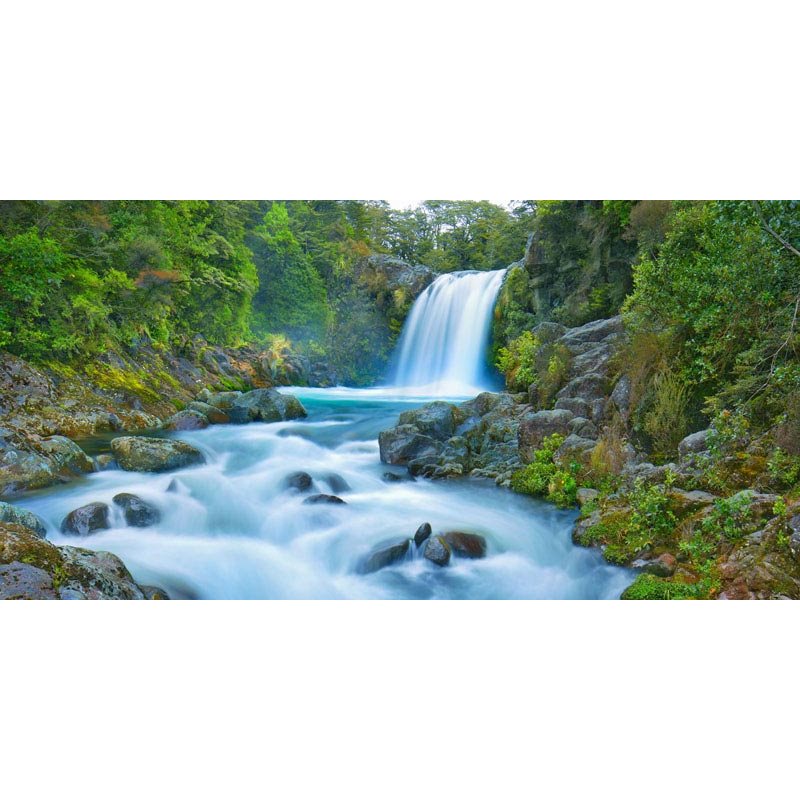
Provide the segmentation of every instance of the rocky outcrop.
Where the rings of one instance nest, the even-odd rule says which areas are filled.
[[[134,580],[120,559],[110,553],[93,551],[69,546],[58,547],[36,535],[31,529],[17,524],[0,522],[0,599],[144,599],[160,591],[152,588],[147,594]]]
[[[35,534],[41,538],[45,538],[46,534],[46,527],[44,521],[39,517],[31,512],[5,502],[0,501],[0,524],[5,523],[10,523],[24,526],[32,530]]]
[[[187,443],[176,440],[147,437],[118,437],[111,441],[111,448],[115,458],[121,469],[129,471],[158,472],[173,470],[204,463],[205,459],[201,452]]]

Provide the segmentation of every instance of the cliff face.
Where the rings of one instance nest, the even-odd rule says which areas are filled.
[[[495,318],[495,343],[501,346],[539,322],[553,320],[571,327],[615,314],[632,285],[632,265],[637,249],[635,238],[624,230],[617,221],[603,214],[600,203],[592,201],[566,201],[549,204],[537,217],[522,260],[512,265],[497,304]]]

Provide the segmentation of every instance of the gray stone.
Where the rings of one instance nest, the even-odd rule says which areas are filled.
[[[600,491],[590,488],[582,487],[577,490],[577,499],[578,505],[582,507],[596,500],[600,495]]]
[[[520,422],[518,432],[518,442],[520,454],[523,460],[528,462],[533,459],[534,452],[541,447],[542,441],[547,437],[556,433],[564,435],[568,434],[568,424],[573,417],[573,413],[565,409],[556,409],[540,411],[525,415]]]
[[[623,421],[627,423],[629,419],[631,411],[630,405],[631,399],[631,383],[630,378],[626,375],[622,375],[616,383],[610,397],[611,402]]]
[[[39,537],[45,538],[46,534],[46,527],[44,521],[34,513],[5,502],[0,501],[0,522],[14,523],[29,528]]]
[[[414,541],[417,548],[421,547],[424,542],[431,536],[432,530],[430,523],[426,522],[418,527],[414,537]]]
[[[61,523],[61,531],[65,534],[87,536],[99,530],[110,528],[110,508],[106,503],[94,502],[80,507],[70,512]]]
[[[234,399],[228,412],[231,422],[239,424],[258,421],[265,422],[273,422],[301,418],[307,415],[305,409],[297,398],[292,395],[282,393],[271,389],[258,389],[247,392]]]
[[[283,484],[286,488],[290,488],[302,492],[309,490],[312,486],[313,482],[311,475],[306,472],[299,471],[290,474],[284,479]]]
[[[435,401],[419,408],[403,412],[399,417],[399,425],[413,425],[419,433],[438,440],[444,440],[452,437],[455,432],[455,408],[452,404],[441,401]]]
[[[338,496],[320,493],[319,494],[315,494],[308,497],[303,501],[303,504],[346,504],[346,502]]]
[[[678,450],[680,455],[684,456],[705,451],[708,449],[708,440],[711,430],[705,429],[691,434],[682,439],[678,446]]]
[[[146,527],[158,523],[161,518],[161,513],[158,508],[134,494],[128,493],[119,493],[112,498],[114,503],[119,506],[122,510],[124,518],[127,524],[132,527]]]
[[[187,409],[178,412],[167,419],[164,424],[164,429],[174,431],[187,431],[204,429],[208,427],[210,423],[208,418],[199,411],[191,409]]]
[[[392,464],[407,464],[411,461],[423,458],[435,459],[439,454],[442,444],[428,436],[419,433],[414,425],[404,424],[379,433],[380,458],[382,462]]]
[[[587,373],[571,380],[557,394],[558,399],[565,398],[578,398],[590,403],[595,400],[604,399],[606,395],[607,385],[607,378],[599,373]]]
[[[449,563],[451,555],[451,551],[449,546],[441,536],[435,536],[427,540],[423,554],[425,558],[439,566],[445,566]]]
[[[404,559],[409,551],[410,544],[410,540],[406,539],[401,542],[377,549],[364,560],[360,567],[359,571],[363,574],[371,573],[393,564]]]
[[[591,411],[590,404],[585,400],[579,398],[569,397],[564,397],[557,400],[555,404],[555,409],[565,409],[571,412],[577,417],[589,418]]]
[[[132,471],[158,472],[172,470],[204,463],[205,459],[201,452],[187,443],[177,440],[146,437],[118,437],[111,441],[111,448],[117,462],[123,470]]]

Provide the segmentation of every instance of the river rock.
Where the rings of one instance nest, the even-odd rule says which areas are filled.
[[[419,408],[402,412],[399,417],[399,425],[413,425],[419,433],[438,440],[449,439],[455,433],[455,416],[456,406],[442,401],[435,401]]]
[[[295,489],[300,492],[304,492],[308,490],[312,487],[313,481],[311,475],[306,472],[300,471],[289,474],[284,480],[283,485],[287,488]]]
[[[195,399],[199,402],[207,404],[223,411],[231,409],[236,401],[244,394],[240,391],[212,392],[205,388]]]
[[[449,563],[451,555],[451,549],[447,542],[440,536],[435,536],[427,540],[423,554],[425,558],[439,566],[445,566]]]
[[[144,599],[151,600],[169,600],[170,598],[167,592],[159,587],[146,585],[140,585],[140,588],[144,595]]]
[[[412,476],[407,473],[396,473],[387,471],[383,473],[382,478],[384,481],[389,483],[407,481],[412,481],[414,480],[413,476]]]
[[[106,503],[98,502],[93,502],[80,507],[70,512],[61,523],[61,531],[65,534],[81,536],[87,536],[97,531],[110,528],[110,508]]]
[[[384,463],[406,465],[412,460],[427,459],[433,460],[438,456],[443,444],[427,436],[420,433],[414,425],[404,424],[379,433],[380,458]]]
[[[44,521],[34,513],[17,507],[8,503],[0,501],[0,523],[11,523],[23,526],[28,528],[41,538],[45,538],[46,534],[46,527]]]
[[[117,464],[112,454],[108,453],[100,454],[94,458],[96,471],[105,471],[117,468]]]
[[[223,410],[205,402],[197,401],[193,401],[187,405],[187,410],[195,411],[201,414],[212,424],[225,424],[230,422],[230,416]]]
[[[431,536],[432,530],[430,523],[425,522],[418,528],[414,536],[414,541],[417,548],[421,547],[424,542]]]
[[[198,411],[190,409],[186,409],[178,412],[167,419],[164,424],[164,429],[174,431],[187,431],[204,429],[208,427],[210,423],[208,418],[203,414]]]
[[[204,463],[205,459],[202,453],[193,446],[178,440],[128,436],[115,438],[111,443],[111,448],[116,460],[121,468],[128,471],[162,472]]]
[[[282,393],[271,389],[258,389],[244,393],[235,399],[228,412],[231,422],[239,424],[257,421],[266,422],[273,422],[301,418],[307,416],[305,409],[297,398],[292,395]]]
[[[159,509],[134,494],[126,493],[121,493],[116,495],[112,498],[113,502],[122,509],[124,518],[127,524],[132,527],[146,527],[158,523],[161,518],[161,513]]]
[[[303,501],[303,504],[346,504],[346,501],[337,496],[323,493],[319,493],[310,496]]]
[[[366,574],[374,572],[404,559],[409,550],[410,540],[406,539],[401,542],[377,549],[367,557],[361,565],[359,570],[362,574]]]
[[[50,460],[57,472],[69,475],[78,475],[84,473],[93,472],[95,468],[91,458],[73,441],[63,436],[52,436],[42,440],[39,444],[39,448]]]
[[[486,539],[482,536],[477,534],[458,531],[452,531],[446,533],[441,537],[455,554],[464,557],[474,559],[485,558],[487,549]]]

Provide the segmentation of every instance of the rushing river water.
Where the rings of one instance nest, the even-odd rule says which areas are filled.
[[[569,534],[576,515],[476,480],[386,482],[382,474],[392,469],[379,461],[377,438],[379,431],[394,424],[400,411],[423,402],[423,398],[399,398],[381,390],[293,389],[310,413],[306,420],[282,423],[214,426],[202,431],[178,434],[205,452],[208,464],[167,474],[132,473],[116,470],[94,473],[75,483],[29,495],[22,504],[46,520],[51,542],[111,551],[121,557],[139,583],[158,585],[177,598],[616,598],[632,579],[630,572],[607,565],[597,552],[573,546]],[[424,559],[412,546],[408,560],[366,576],[356,572],[361,559],[379,544],[412,537],[417,527],[427,520],[437,532],[459,529],[481,533],[488,540],[488,556],[481,560],[456,559],[443,569]],[[83,538],[59,534],[59,523],[70,510],[91,501],[105,501],[115,508],[112,529]],[[162,521],[151,528],[127,528],[110,498],[120,491],[136,493],[162,510]],[[336,492],[348,503],[340,506],[303,505],[304,495],[283,486],[286,475],[300,469],[312,474],[316,491],[332,493],[332,475],[344,479],[350,488]],[[177,491],[167,489],[175,479]]]

